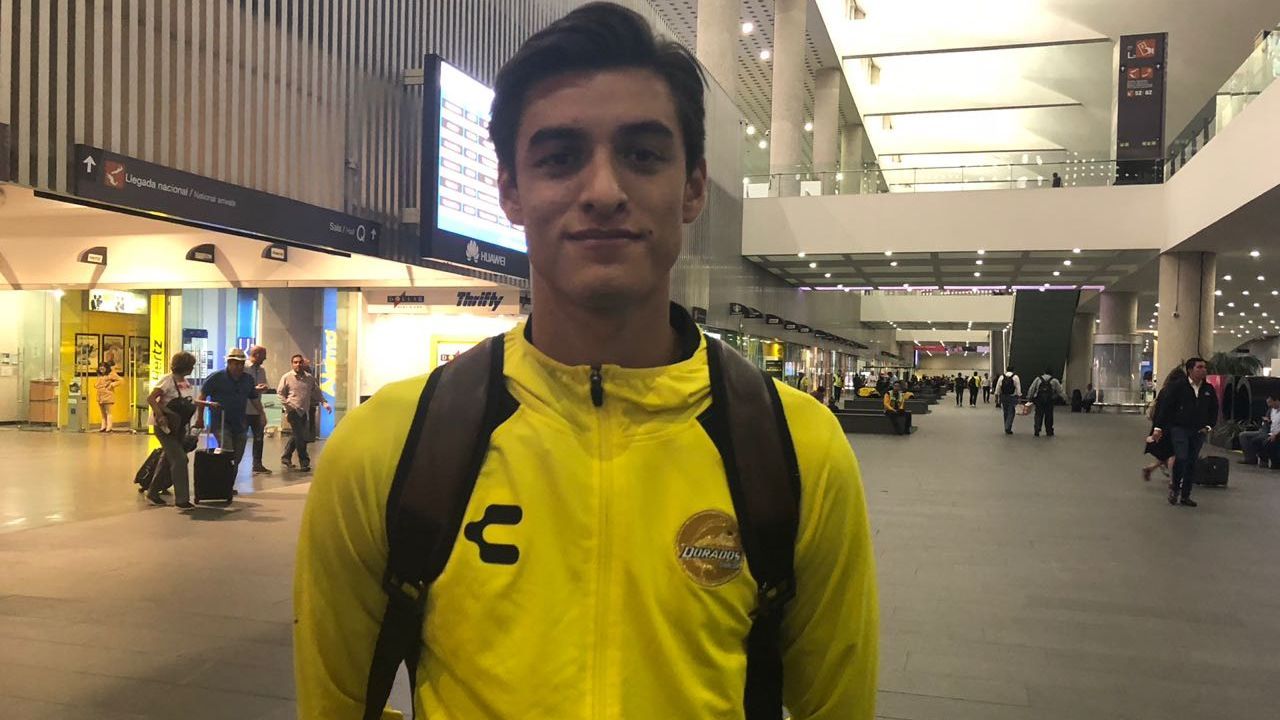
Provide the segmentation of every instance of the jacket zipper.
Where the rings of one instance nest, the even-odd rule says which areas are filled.
[[[608,506],[610,493],[609,480],[605,459],[607,448],[607,417],[603,408],[604,394],[602,373],[600,367],[592,366],[590,378],[590,392],[593,406],[597,409],[598,454],[597,461],[599,465],[598,481],[599,503],[597,522],[598,544],[595,621],[595,652],[593,673],[595,680],[593,709],[592,718],[603,718],[607,716],[608,691],[607,678],[607,640],[610,564],[610,552],[608,540]]]

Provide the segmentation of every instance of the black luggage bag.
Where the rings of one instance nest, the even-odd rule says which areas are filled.
[[[233,498],[235,481],[238,469],[232,449],[220,447],[211,450],[206,443],[206,448],[194,451],[194,502],[219,501],[229,504]],[[220,437],[227,439],[224,414],[223,419],[223,431]]]
[[[149,488],[153,478],[161,468],[161,464],[163,459],[163,452],[162,448],[156,448],[149,454],[140,467],[135,476],[134,482],[139,486],[138,491],[140,493],[144,492]]]
[[[1195,484],[1211,487],[1224,487],[1228,485],[1230,464],[1226,458],[1213,456],[1198,458],[1194,476]]]

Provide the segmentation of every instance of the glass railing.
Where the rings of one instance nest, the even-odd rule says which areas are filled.
[[[1107,160],[972,166],[888,168],[876,167],[857,170],[819,173],[799,171],[745,176],[742,196],[749,198],[871,194],[898,192],[933,192],[987,190],[1026,190],[1159,183],[1163,163],[1159,160],[1140,163]]]
[[[1168,146],[1166,175],[1170,176],[1178,171],[1280,76],[1280,27],[1266,36],[1258,46],[1185,128]]]

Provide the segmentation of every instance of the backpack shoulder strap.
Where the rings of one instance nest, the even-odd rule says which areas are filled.
[[[406,664],[414,686],[428,588],[443,570],[457,537],[494,429],[512,415],[516,403],[507,392],[503,375],[504,337],[500,335],[487,340],[432,372],[423,390],[396,471],[387,502],[388,563],[382,582],[389,599],[374,650],[365,696],[365,720],[380,719],[400,664]]]
[[[784,607],[795,595],[794,548],[798,532],[801,484],[797,458],[778,392],[773,380],[721,341],[707,337],[712,406],[701,419],[722,458],[738,522],[744,552],[758,585],[757,606],[747,644],[747,673],[744,703],[746,720],[776,720],[782,713],[782,667],[780,629]]]

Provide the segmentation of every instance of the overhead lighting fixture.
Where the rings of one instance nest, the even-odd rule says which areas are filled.
[[[817,263],[815,262],[810,262],[809,265],[810,268],[815,268],[817,267]]]
[[[768,145],[767,141],[763,139],[759,141],[758,146],[761,150],[765,149],[769,146]]]
[[[1228,302],[1226,307],[1233,308],[1235,307],[1235,303],[1233,302]]]
[[[1059,277],[1061,274],[1061,272],[1056,270],[1052,273],[1054,277]]]
[[[1242,295],[1247,296],[1251,293],[1247,290],[1243,290],[1245,291],[1242,291]]]
[[[898,262],[896,261],[891,261],[890,264],[891,267],[896,267],[898,266]]]
[[[806,253],[804,252],[799,252],[797,255],[797,257],[802,258],[806,257]]]
[[[1075,254],[1079,254],[1082,252],[1081,248],[1073,248],[1072,251]]]
[[[1220,296],[1222,295],[1222,291],[1220,290],[1215,290],[1214,295],[1216,296]]]
[[[754,125],[748,124],[746,127],[746,134],[749,136],[754,136],[757,131]]]
[[[769,61],[771,57],[771,52],[768,48],[761,51],[759,56],[762,61]]]
[[[1222,311],[1218,311],[1217,315],[1220,317],[1222,317],[1226,314]]]
[[[1063,261],[1063,265],[1066,266],[1070,266],[1072,265],[1072,261],[1068,259]]]
[[[1250,252],[1250,256],[1254,258],[1256,258],[1260,257],[1260,251],[1259,251],[1255,249]]]
[[[804,130],[807,132],[812,132],[814,127],[812,122],[806,122],[804,125]]]
[[[893,251],[891,250],[887,250],[883,252],[885,256],[891,256],[893,255]]]
[[[980,266],[984,264],[984,261],[982,260],[978,260],[974,263],[979,266]]]
[[[1233,277],[1229,274],[1225,275],[1221,278],[1225,281],[1231,281]]]
[[[1258,275],[1256,279],[1260,282],[1265,282],[1265,276],[1263,275]]]
[[[747,21],[749,22],[743,22],[741,26],[741,31],[744,35],[752,33],[754,31],[755,27],[753,22]]]
[[[978,255],[985,255],[985,249],[978,249],[977,252]]]
[[[1255,302],[1254,304],[1253,302],[1253,307],[1258,308],[1260,308],[1260,303]]]
[[[831,278],[832,274],[829,272],[828,272],[824,274],[825,279],[826,278]]]

